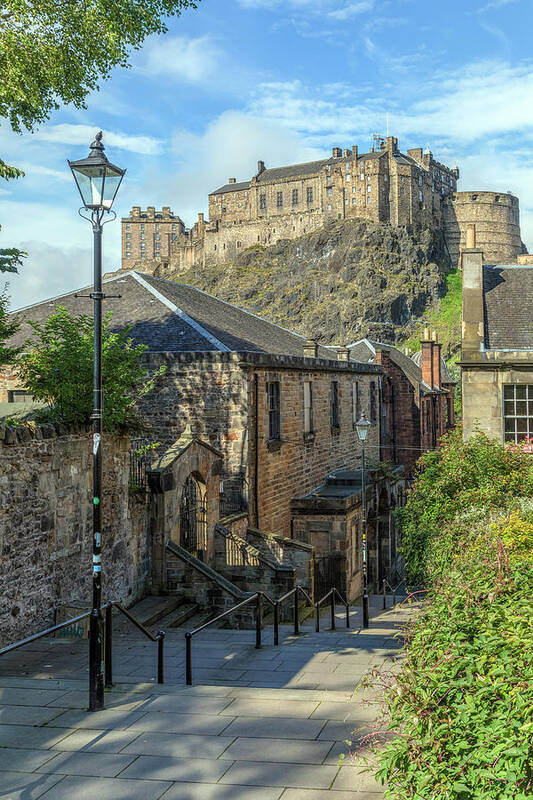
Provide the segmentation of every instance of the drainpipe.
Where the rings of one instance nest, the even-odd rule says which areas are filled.
[[[255,418],[254,423],[254,446],[255,450],[254,459],[254,496],[255,518],[255,525],[256,529],[260,530],[259,510],[259,494],[258,489],[259,477],[258,473],[259,467],[259,455],[258,451],[259,443],[259,425],[258,380],[258,376],[256,372],[254,375],[254,414]]]

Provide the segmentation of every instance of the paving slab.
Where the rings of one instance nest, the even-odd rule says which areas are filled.
[[[172,733],[186,733],[204,735],[216,735],[223,732],[231,722],[231,718],[219,715],[195,713],[165,713],[161,711],[155,711],[143,715],[127,729],[147,732],[152,731],[158,731]]]
[[[314,701],[287,700],[287,701],[279,699],[259,700],[243,698],[236,698],[219,713],[222,715],[227,715],[235,717],[239,716],[266,717],[301,717],[305,718],[310,717],[319,704]]]
[[[77,752],[90,751],[109,753],[117,753],[123,748],[135,740],[142,733],[137,730],[128,731],[114,730],[101,730],[79,729],[81,730],[69,731],[65,730],[66,736],[52,746],[52,750]]]
[[[125,711],[113,709],[91,712],[75,709],[68,710],[58,714],[59,709],[54,709],[55,717],[53,720],[53,726],[57,728],[68,728],[125,729],[142,717],[144,713],[133,711]]]
[[[339,791],[298,789],[287,789],[282,796],[282,800],[376,800],[377,796],[373,793],[350,791]]]
[[[67,776],[42,796],[43,800],[109,800],[158,800],[172,784],[168,782],[141,780],[113,779],[88,777],[73,777]]]
[[[326,741],[313,741],[297,739],[257,738],[239,738],[222,753],[220,759],[240,761],[263,761],[277,763],[284,762],[298,764],[321,764],[329,753],[333,743]],[[270,734],[276,733],[274,728]]]
[[[212,697],[198,698],[193,696],[166,694],[168,695],[160,695],[152,699],[144,708],[145,711],[158,711],[168,713],[218,714],[229,706],[232,702],[231,698],[220,698]]]
[[[106,709],[120,707],[123,711],[134,710],[142,706],[151,696],[147,694],[128,692],[117,693],[106,692],[104,701]],[[59,697],[53,699],[46,704],[50,708],[73,708],[86,709],[88,706],[88,697],[87,688],[61,692]]]
[[[0,724],[0,748],[24,748],[47,749],[55,745],[67,735],[69,731],[65,729],[56,729],[48,727],[37,727],[17,725],[8,725]]]
[[[365,792],[379,795],[383,793],[384,789],[383,785],[374,778],[372,772],[368,772],[364,766],[342,766],[333,784],[332,789]]]
[[[19,687],[4,687],[0,689],[0,705],[39,706],[45,706],[50,703],[59,699],[66,694],[65,690],[47,689]]]
[[[13,771],[32,772],[49,760],[56,754],[52,751],[37,749],[0,748],[0,771]],[[0,797],[2,797],[1,788],[2,779],[0,776]]]
[[[135,778],[155,780],[163,780],[205,783],[216,783],[228,769],[230,765],[227,761],[201,758],[176,758],[160,756],[139,756],[132,764],[125,769],[121,776],[125,778]]]
[[[114,777],[124,770],[133,760],[134,756],[129,755],[110,754],[98,752],[61,752],[55,753],[53,758],[37,769],[38,772],[51,773],[59,773],[67,775],[75,775],[91,777]]]
[[[41,797],[53,786],[63,779],[61,775],[42,775],[34,773],[16,772],[2,772],[0,776],[0,796],[4,800],[36,800]]]
[[[234,737],[189,735],[155,732],[141,734],[133,743],[126,746],[120,753],[131,755],[156,755],[180,758],[196,758],[217,759],[229,745],[234,741]]]
[[[302,718],[292,718],[282,717],[276,718],[274,727],[271,718],[237,717],[224,730],[224,736],[260,738],[271,738],[274,730],[277,739],[302,739],[313,740],[317,738],[325,725],[325,721]],[[319,737],[325,739],[328,737]]]
[[[265,787],[212,784],[193,784],[179,783],[170,788],[164,796],[164,800],[279,800],[284,790],[279,787]]]
[[[368,723],[355,721],[326,721],[318,736],[319,739],[343,741],[356,741],[372,731],[368,726]]]
[[[374,704],[361,702],[341,703],[334,703],[325,701],[320,703],[311,715],[312,718],[343,721],[374,721],[379,715],[381,711],[381,705],[377,703]]]
[[[49,722],[61,712],[57,709],[50,709],[43,706],[13,705],[4,705],[0,707],[0,724],[11,725],[41,725]]]
[[[325,789],[331,787],[339,768],[330,766],[286,763],[276,764],[268,762],[249,762],[239,761],[233,763],[221,779],[219,783],[258,786],[279,786],[297,788],[318,788]]]

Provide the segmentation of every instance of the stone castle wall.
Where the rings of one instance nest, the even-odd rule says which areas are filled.
[[[88,429],[68,432],[63,426],[41,425],[32,433],[28,427],[14,428],[0,426],[0,567],[2,575],[2,591],[0,595],[0,644],[17,640],[54,624],[56,608],[72,601],[91,603],[92,567],[92,438]],[[144,595],[149,579],[150,558],[145,519],[145,495],[129,495],[129,437],[105,436],[103,486],[103,598],[121,601],[129,605]]]
[[[491,264],[506,263],[516,263],[518,255],[526,250],[521,239],[520,226],[519,201],[517,197],[509,193],[483,192],[456,192],[443,203],[443,222],[446,239],[453,265],[459,266],[460,253],[467,245],[467,226],[474,224],[476,235],[476,247],[482,249],[485,263]]]

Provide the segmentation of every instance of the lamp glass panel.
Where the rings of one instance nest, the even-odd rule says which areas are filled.
[[[86,207],[100,207],[102,204],[102,195],[105,173],[105,168],[102,166],[85,166],[80,168],[74,168],[73,171],[84,203]]]
[[[113,203],[123,175],[123,173],[117,171],[110,167],[106,167],[106,174],[103,192],[102,205],[105,209],[110,209]]]

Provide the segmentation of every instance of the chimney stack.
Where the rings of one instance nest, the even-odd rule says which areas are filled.
[[[468,359],[468,353],[478,353],[484,350],[484,320],[483,297],[483,250],[475,247],[471,248],[466,247],[461,254],[461,266],[463,274],[462,313],[462,358]],[[467,242],[472,244],[472,237],[475,245],[475,225],[473,230],[467,231]]]
[[[258,168],[257,175],[259,175],[263,172],[265,171],[265,162],[261,160],[258,160],[257,164]]]
[[[421,363],[422,381],[432,389],[434,385],[434,373],[433,350],[433,342],[430,337],[430,332],[428,327],[424,327],[423,337],[421,340]]]
[[[338,158],[342,157],[342,149],[338,147],[333,147],[332,150],[332,157],[334,158]]]
[[[433,331],[432,337],[433,357],[433,368],[434,386],[439,389],[442,387],[441,377],[441,349],[442,345],[438,342],[438,336],[436,331]]]
[[[358,147],[357,145],[353,145],[352,148],[352,157],[355,159],[359,158],[358,157]]]
[[[231,177],[228,179],[228,183],[230,184],[234,184],[236,183],[236,179],[235,177]]]
[[[337,353],[337,360],[340,361],[348,361],[349,359],[349,351],[347,347],[341,346],[343,347],[338,348]]]
[[[303,346],[303,356],[309,358],[318,358],[318,343],[312,339],[307,339]]]
[[[343,156],[346,158],[351,156],[352,154],[350,150],[345,148],[343,151]]]

